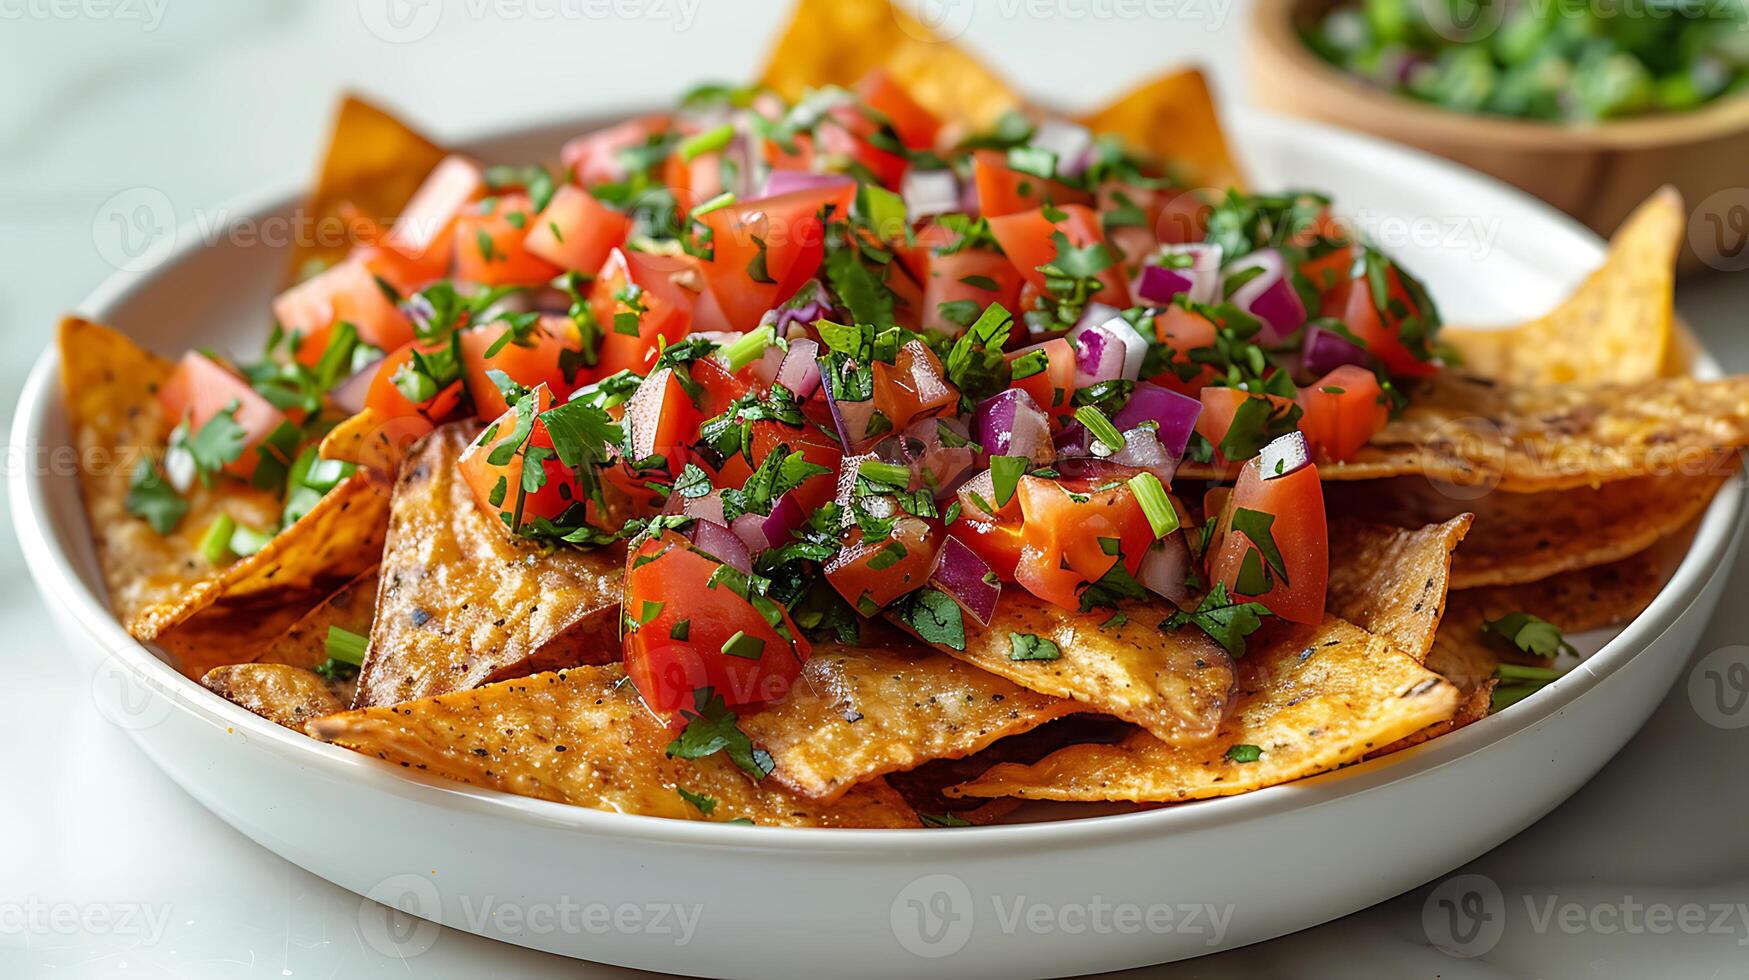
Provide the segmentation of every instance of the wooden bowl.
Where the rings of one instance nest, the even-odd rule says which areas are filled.
[[[1683,258],[1683,268],[1749,269],[1749,98],[1726,98],[1689,112],[1628,119],[1592,125],[1567,125],[1461,113],[1422,103],[1373,86],[1325,62],[1302,41],[1301,33],[1342,0],[1255,0],[1249,41],[1253,99],[1265,108],[1340,125],[1435,153],[1514,185],[1546,201],[1607,237],[1636,204],[1664,183],[1679,188],[1690,210],[1688,242]]]

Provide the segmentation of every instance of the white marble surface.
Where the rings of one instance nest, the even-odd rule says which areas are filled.
[[[441,7],[402,0],[0,0],[0,361],[0,402],[7,417],[29,359],[48,341],[53,321],[110,272],[95,228],[113,196],[141,186],[163,192],[182,219],[262,185],[297,180],[307,168],[332,96],[345,85],[376,95],[446,136],[528,115],[549,116],[670,95],[698,76],[741,78],[753,70],[785,4],[716,0],[462,0]],[[615,975],[627,972],[572,963],[446,930],[414,958],[387,958],[367,942],[383,912],[256,847],[186,797],[93,710],[85,679],[65,663],[9,533],[0,538],[0,730],[13,748],[0,756],[0,976],[240,978],[413,976],[458,977]],[[1487,876],[1501,891],[1502,938],[1476,958],[1458,959],[1432,948],[1423,921],[1432,886],[1331,924],[1268,944],[1147,973],[1226,976],[1277,975],[1632,977],[1749,977],[1749,782],[1741,778],[1749,731],[1708,722],[1749,724],[1749,712],[1699,711],[1681,685],[1630,747],[1570,803],[1461,873]],[[1226,0],[932,0],[967,44],[1031,91],[1086,106],[1159,68],[1193,57],[1211,66],[1227,98],[1245,95],[1240,39],[1247,5]],[[1730,370],[1749,371],[1749,342],[1740,313],[1749,285],[1742,273],[1682,285],[1679,304]],[[1746,641],[1749,605],[1728,599],[1696,657]],[[346,814],[312,815],[346,834]],[[1749,580],[1739,567],[1733,595]]]

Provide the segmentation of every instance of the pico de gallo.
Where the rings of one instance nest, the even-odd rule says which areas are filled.
[[[1353,457],[1402,404],[1401,382],[1437,371],[1438,311],[1414,276],[1343,226],[1316,192],[1206,194],[1176,181],[1172,167],[1064,120],[1010,113],[985,132],[944,124],[879,72],[852,88],[819,90],[792,105],[756,88],[701,87],[674,109],[582,135],[563,146],[559,167],[486,165],[458,155],[441,163],[389,227],[371,226],[347,259],[312,275],[274,300],[277,328],[262,360],[239,366],[206,351],[187,354],[159,397],[176,426],[163,470],[143,466],[128,508],[164,530],[196,481],[243,480],[284,497],[288,525],[353,465],[319,458],[314,445],[338,414],[369,411],[414,433],[472,418],[480,431],[457,465],[476,505],[502,533],[548,547],[625,549],[621,634],[626,672],[652,711],[679,719],[709,691],[735,709],[780,697],[820,640],[855,642],[869,621],[896,623],[928,642],[953,647],[1018,591],[1080,616],[1153,595],[1176,611],[1161,628],[1203,630],[1237,656],[1264,617],[1316,624],[1324,612],[1329,553],[1319,463]],[[258,548],[273,530],[233,525],[208,532],[201,549],[215,565]],[[1236,469],[1231,485],[1174,481],[1184,460]],[[1054,646],[1016,634],[1015,659],[1047,659]]]

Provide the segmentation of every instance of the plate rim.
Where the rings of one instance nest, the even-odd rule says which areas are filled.
[[[521,796],[419,774],[288,730],[218,696],[182,675],[126,631],[56,541],[43,504],[53,474],[14,464],[8,478],[11,513],[24,560],[43,600],[59,602],[90,640],[155,695],[221,731],[245,735],[291,764],[315,766],[366,791],[411,795],[417,803],[524,821],[557,829],[657,843],[790,853],[875,855],[897,845],[930,856],[981,857],[1044,846],[1076,847],[1197,830],[1266,818],[1377,791],[1399,782],[1422,779],[1476,751],[1505,751],[1503,743],[1557,715],[1641,654],[1688,612],[1712,576],[1730,571],[1720,563],[1744,517],[1744,481],[1729,480],[1704,513],[1690,547],[1650,605],[1590,657],[1514,709],[1397,753],[1263,790],[1129,812],[1034,823],[957,828],[954,834],[923,834],[914,829],[863,829],[750,827],[613,812]],[[1600,259],[1603,240],[1542,202],[1467,168],[1413,149],[1319,123],[1281,117],[1257,110],[1229,108],[1223,113],[1236,144],[1271,136],[1320,140],[1361,156],[1407,159],[1435,170],[1509,213],[1529,212],[1545,227]],[[15,461],[46,441],[44,432],[61,408],[58,397],[58,356],[52,341],[35,361],[19,396],[9,440]],[[95,320],[124,305],[162,271],[188,260],[205,246],[199,236],[179,233],[176,248],[147,270],[114,272],[74,308]],[[540,134],[567,125],[579,128],[641,110],[631,102],[619,113],[555,114],[479,131],[454,143],[463,149]],[[302,190],[290,182],[245,194],[226,205],[227,213],[252,217],[297,204]],[[1717,377],[1718,364],[1703,346],[1697,353],[1696,373]]]

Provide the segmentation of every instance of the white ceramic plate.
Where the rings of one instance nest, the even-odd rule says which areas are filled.
[[[68,444],[53,350],[41,356],[21,397],[12,443],[11,506],[24,553],[44,598],[90,677],[94,702],[191,795],[262,845],[332,882],[418,916],[365,937],[385,953],[414,954],[436,937],[429,920],[542,950],[622,965],[707,976],[1056,976],[1108,970],[1198,955],[1303,929],[1399,894],[1492,848],[1562,802],[1622,746],[1668,690],[1716,604],[1741,533],[1743,492],[1733,480],[1700,521],[1690,550],[1655,603],[1618,635],[1587,638],[1599,650],[1580,667],[1508,712],[1383,760],[1244,796],[1088,819],[956,830],[848,831],[732,827],[595,812],[427,779],[278,728],[185,680],[124,632],[107,612],[72,469],[51,452]],[[1345,212],[1425,278],[1452,320],[1475,321],[1530,315],[1555,302],[1601,258],[1600,241],[1532,199],[1440,160],[1319,126],[1242,115],[1232,133],[1258,187],[1304,186],[1333,192]],[[284,255],[243,237],[208,244],[193,230],[155,268],[113,276],[80,310],[168,353],[199,344],[256,351]],[[487,159],[538,159],[590,124],[573,120],[479,139],[467,147]],[[290,218],[297,196],[287,191],[228,212],[263,223]]]

